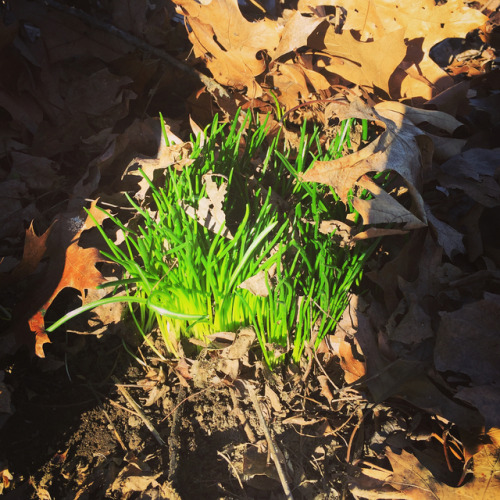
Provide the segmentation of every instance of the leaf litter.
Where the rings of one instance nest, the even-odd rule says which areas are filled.
[[[176,57],[194,66],[205,67],[228,94],[224,95],[177,68],[166,68],[153,52],[139,55],[134,44],[64,8],[48,9],[43,2],[18,1],[1,4],[1,64],[6,68],[0,89],[0,104],[7,118],[1,132],[2,254],[0,269],[2,323],[8,326],[2,338],[0,433],[6,452],[1,455],[4,492],[62,498],[101,497],[176,498],[204,494],[227,497],[243,493],[266,498],[293,486],[293,495],[314,498],[351,494],[363,498],[498,497],[498,372],[496,360],[499,280],[498,199],[498,69],[497,64],[498,2],[476,2],[476,9],[459,0],[445,2],[373,0],[363,5],[347,0],[330,4],[301,0],[296,8],[276,6],[272,14],[234,1],[155,3],[116,2],[108,6],[89,1],[87,14],[94,19],[104,18],[155,48],[175,47]],[[125,191],[147,200],[147,188],[137,184],[136,164],[159,176],[169,165],[182,169],[189,146],[190,123],[208,123],[216,110],[229,121],[239,105],[263,115],[271,111],[270,131],[276,133],[285,112],[284,136],[290,145],[297,141],[293,125],[307,118],[330,128],[341,118],[365,118],[380,132],[351,155],[312,167],[304,179],[329,184],[361,214],[367,237],[387,235],[367,275],[365,296],[354,296],[342,322],[306,365],[271,374],[255,357],[250,336],[218,336],[203,348],[201,357],[169,363],[166,375],[141,349],[134,367],[119,355],[109,369],[133,385],[148,378],[148,387],[130,389],[147,410],[146,415],[169,441],[169,450],[159,449],[137,416],[95,375],[95,359],[80,359],[93,342],[46,337],[44,316],[64,288],[75,288],[84,299],[103,279],[98,248],[84,245],[90,225],[80,209],[98,196],[114,210],[121,211]],[[88,392],[88,385],[108,393],[95,410],[89,409],[72,437],[55,444],[69,450],[65,460],[48,459],[55,442],[39,440],[33,430],[8,418],[12,413],[29,421],[30,401],[57,396],[64,406],[64,386],[69,394],[75,385],[59,382],[65,371],[86,383],[76,388]],[[58,381],[47,390],[19,379],[23,342],[40,357],[37,378]],[[32,437],[40,465],[35,479],[29,482],[19,457],[29,454],[12,431],[17,428]],[[157,114],[168,106],[177,146],[162,144]],[[249,381],[262,389],[259,406],[272,433],[270,442],[244,387]],[[220,219],[218,191],[210,194],[204,219]],[[101,342],[116,346],[100,359],[104,367],[121,346],[101,328]],[[274,444],[284,466],[284,480],[267,454]],[[111,314],[121,337],[129,339],[120,311]],[[126,435],[126,455],[106,426],[111,420],[115,433]],[[392,186],[383,190],[374,173],[388,175]],[[265,275],[246,285],[259,289]],[[368,201],[358,196],[365,189],[373,195]],[[103,312],[101,326],[111,321]],[[321,101],[330,101],[328,115]],[[87,436],[100,436],[92,444]]]

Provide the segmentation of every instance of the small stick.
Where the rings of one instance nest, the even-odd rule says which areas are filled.
[[[89,383],[88,387],[93,394],[96,399],[97,400],[100,407],[112,429],[117,440],[121,447],[124,452],[128,452],[128,450],[126,446],[120,436],[112,420],[106,410],[105,410],[101,400],[99,396],[92,386]]]
[[[232,387],[228,387],[233,405],[233,409],[239,419],[241,424],[250,443],[255,443],[256,439],[252,429],[249,424],[248,421],[240,407],[235,391]]]
[[[235,476],[242,490],[244,489],[240,476],[237,469],[227,456],[223,453],[217,450],[217,454],[223,458],[229,465],[232,469]]]
[[[153,435],[157,441],[161,446],[165,446],[166,443],[164,441],[151,423],[140,407],[133,399],[128,392],[125,387],[121,386],[119,380],[114,376],[112,376],[113,381],[115,382],[116,386],[120,392],[137,413],[144,423],[148,429]]]
[[[173,415],[170,435],[168,439],[169,449],[169,455],[170,457],[169,462],[168,481],[174,482],[177,472],[179,464],[179,460],[178,456],[181,448],[181,442],[179,437],[181,416],[183,412],[184,407],[181,403],[186,399],[186,388],[181,385],[176,399],[178,403],[176,407]]]
[[[263,413],[253,387],[248,383],[244,381],[244,385],[249,392],[250,398],[257,413],[261,426],[266,438],[271,456],[274,462],[287,500],[293,500],[293,497],[280,461],[279,456],[281,452],[275,443],[266,424]]]

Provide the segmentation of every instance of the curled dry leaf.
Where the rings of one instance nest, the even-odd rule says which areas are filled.
[[[61,217],[47,230],[48,236],[44,235],[35,239],[30,237],[28,243],[30,250],[24,254],[19,268],[31,269],[35,267],[41,256],[48,257],[48,264],[37,276],[33,285],[27,295],[23,297],[16,307],[14,312],[13,328],[19,343],[26,343],[33,347],[33,333],[35,338],[34,347],[35,353],[40,357],[44,357],[43,344],[51,341],[45,332],[44,317],[46,312],[59,292],[65,288],[73,288],[79,291],[83,297],[86,289],[95,288],[106,280],[94,265],[103,261],[97,248],[82,248],[79,244],[80,235],[95,224],[91,217],[83,218],[76,214]],[[89,211],[99,223],[107,216],[98,209],[94,200]],[[39,244],[44,248],[36,248]]]
[[[206,192],[208,197],[200,199],[197,210],[181,201],[179,202],[188,215],[194,219],[197,219],[200,224],[216,234],[225,226],[226,220],[225,212],[222,207],[224,202],[227,191],[227,178],[219,187],[213,179],[213,177],[225,177],[223,175],[210,173],[203,176],[202,180],[206,187]],[[227,226],[221,234],[228,239],[234,238]]]
[[[402,224],[404,229],[415,229],[426,225],[418,218],[406,209],[384,190],[365,174],[357,183],[360,189],[365,189],[373,195],[373,198],[369,200],[356,197],[352,201],[354,209],[361,215],[364,224],[386,224],[396,222]]]
[[[279,44],[279,33],[281,29],[277,22],[267,18],[253,23],[246,20],[239,8],[237,0],[212,0],[207,4],[199,3],[194,0],[175,0],[179,12],[183,14],[190,29],[189,38],[193,45],[195,55],[204,59],[208,68],[219,83],[238,88],[247,87],[248,97],[255,98],[262,94],[262,90],[255,80],[255,76],[259,75],[265,71],[266,67],[265,58],[259,57],[259,53],[264,51],[273,52]]]
[[[386,128],[380,136],[364,148],[350,155],[332,161],[317,161],[302,177],[302,181],[319,182],[332,186],[343,201],[347,201],[348,194],[362,176],[369,172],[378,172],[393,171],[398,173],[406,183],[414,205],[411,227],[424,226],[427,222],[423,201],[420,191],[422,184],[424,170],[430,167],[430,159],[429,151],[432,151],[432,141],[406,117],[407,108],[395,110],[367,106],[359,98],[351,103],[335,103],[336,113],[339,119],[352,117],[374,121]],[[391,206],[393,217],[392,222],[408,220],[408,210],[399,205],[399,210]]]
[[[361,475],[351,474],[349,480],[349,489],[354,495],[364,498],[378,498],[382,499],[395,498],[400,499],[439,500],[467,500],[494,500],[500,496],[500,450],[492,445],[487,445],[474,457],[473,478],[460,488],[449,486],[436,479],[429,470],[425,468],[415,456],[403,449],[399,454],[386,447],[385,453],[391,464],[393,471],[377,477],[367,469],[363,470]]]

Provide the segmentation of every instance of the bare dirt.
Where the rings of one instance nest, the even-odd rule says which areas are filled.
[[[177,494],[182,498],[282,498],[283,490],[268,450],[262,427],[249,397],[236,385],[221,380],[198,388],[191,381],[186,388],[168,366],[152,365],[147,370],[127,354],[117,336],[105,335],[100,339],[90,336],[73,338],[68,346],[63,335],[49,347],[48,360],[30,359],[21,352],[13,359],[5,382],[16,389],[13,396],[15,415],[6,422],[0,432],[1,459],[14,477],[5,498],[55,498],[60,499],[93,498],[172,498]],[[291,489],[297,498],[337,498],[344,489],[343,475],[347,441],[356,421],[351,418],[364,404],[355,397],[338,411],[333,411],[317,386],[302,383],[298,375],[283,373],[265,374],[261,371],[258,377],[262,384],[256,387],[267,424],[277,446],[283,454],[285,469]],[[165,444],[161,445],[127,401],[121,397],[114,380],[118,380],[139,405]],[[210,359],[202,363],[205,379],[214,378],[215,372],[210,370]],[[157,400],[149,406],[146,400],[155,390]],[[48,363],[61,365],[56,371]],[[60,356],[66,348],[66,361]]]

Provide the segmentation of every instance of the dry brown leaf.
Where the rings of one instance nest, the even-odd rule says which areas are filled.
[[[496,384],[500,378],[500,366],[498,362],[498,319],[500,315],[500,295],[485,293],[484,299],[470,304],[466,304],[455,312],[442,312],[440,325],[437,334],[434,358],[436,368],[441,371],[453,371],[467,374],[473,383],[479,385]]]
[[[356,0],[340,0],[334,4],[346,8],[346,21],[342,29],[359,31],[362,40],[372,39],[376,41],[403,28],[403,38],[408,41],[408,50],[403,68],[408,76],[402,81],[401,96],[408,98],[422,97],[429,100],[436,93],[452,85],[453,81],[429,56],[430,49],[439,42],[447,38],[462,38],[470,31],[486,23],[487,17],[477,10],[467,7],[463,0],[450,0],[438,6],[433,0],[400,0],[395,7],[393,0],[373,0],[361,3]],[[398,42],[388,42],[391,48]]]
[[[293,425],[297,425],[304,426],[313,425],[323,420],[322,418],[314,419],[307,419],[303,417],[296,416],[292,416],[292,417],[287,418],[282,421],[282,424]]]
[[[387,332],[390,340],[399,342],[403,344],[417,344],[428,338],[435,336],[431,326],[431,318],[422,307],[418,299],[417,294],[413,293],[409,293],[405,295],[406,300],[404,305],[407,310],[401,320],[396,326],[392,327],[387,326]],[[403,312],[398,308],[394,311],[393,316],[398,316]]]
[[[104,276],[96,269],[95,264],[103,261],[97,248],[83,248],[79,246],[79,240],[82,232],[93,226],[94,222],[90,216],[83,218],[76,214],[62,217],[50,228],[48,237],[42,236],[35,241],[47,250],[43,255],[49,258],[48,264],[39,275],[27,295],[20,300],[14,312],[13,330],[16,334],[19,343],[27,343],[32,347],[33,333],[35,338],[34,347],[35,353],[40,357],[44,357],[43,344],[50,342],[45,330],[44,319],[45,313],[61,290],[68,287],[79,290],[83,298],[86,289],[94,288],[105,281]],[[99,224],[106,215],[95,207],[97,202],[93,202],[89,210]],[[33,249],[27,256],[31,259],[38,259],[42,249]],[[33,247],[33,241],[30,237],[29,245]],[[33,267],[33,261],[29,267]]]
[[[500,429],[500,415],[498,409],[500,406],[500,389],[496,383],[489,385],[476,385],[469,387],[460,388],[455,395],[455,397],[472,405],[477,408],[485,420],[485,428],[489,435],[497,429],[497,434]],[[500,448],[500,435],[498,435],[498,440],[496,443]]]
[[[287,64],[279,64],[270,74],[273,79],[273,85],[279,92],[278,98],[281,105],[288,110],[294,107],[302,100],[306,99],[310,93],[308,88],[304,68],[298,64]],[[328,87],[328,82],[325,81]]]
[[[179,7],[179,12],[183,14],[190,29],[189,38],[193,45],[195,55],[204,59],[208,68],[219,83],[238,88],[247,87],[247,95],[251,98],[258,97],[263,92],[255,80],[255,76],[259,75],[265,71],[266,67],[265,58],[259,56],[259,52],[266,51],[272,53],[278,45],[280,28],[277,22],[267,18],[253,23],[246,20],[240,11],[237,0],[212,0],[207,4],[198,3],[194,0],[174,0]]]
[[[386,454],[390,462],[394,473],[373,474],[372,469],[361,469],[362,475],[355,475],[355,468],[349,479],[349,489],[353,494],[362,498],[377,499],[446,500],[462,499],[473,500],[494,500],[500,496],[500,469],[499,464],[500,450],[492,445],[487,445],[474,458],[473,479],[460,487],[452,487],[438,481],[420,462],[415,456],[403,449],[399,454],[386,447]]]
[[[354,357],[352,345],[344,340],[341,340],[339,344],[339,351],[340,365],[344,371],[345,382],[349,384],[354,382],[366,374],[366,363],[359,360]]]
[[[279,43],[275,50],[271,54],[273,60],[277,59],[283,55],[295,51],[301,47],[307,46],[308,38],[315,29],[323,20],[322,18],[309,16],[304,16],[298,11],[285,10],[282,22],[284,27],[280,35]]]
[[[500,185],[497,179],[497,173],[500,166],[500,148],[489,150],[487,149],[473,148],[451,158],[439,167],[441,172],[438,177],[441,185],[451,189],[460,189],[477,202],[486,207],[494,207],[500,205]]]
[[[180,203],[187,215],[196,220],[202,225],[214,233],[218,234],[225,225],[226,221],[226,217],[223,208],[223,204],[226,196],[228,183],[226,178],[219,174],[208,173],[202,176],[202,180],[206,188],[207,197],[200,199],[197,210],[181,201]],[[232,240],[233,236],[226,226],[220,235]],[[225,179],[219,187],[213,179],[213,177],[221,177]]]
[[[432,141],[407,118],[404,113],[391,110],[371,108],[358,99],[350,104],[336,103],[336,114],[341,119],[352,117],[361,118],[375,121],[385,127],[385,131],[375,140],[364,148],[350,155],[331,161],[317,161],[302,177],[303,181],[320,182],[332,186],[343,201],[347,201],[349,190],[353,188],[359,179],[368,172],[381,172],[391,170],[399,173],[406,182],[410,194],[414,203],[414,214],[420,221],[420,226],[427,223],[423,201],[420,192],[424,170],[430,166],[429,151],[432,151]],[[400,217],[407,218],[407,210],[401,207],[400,213],[396,212],[393,222],[397,222]]]
[[[438,243],[443,249],[447,256],[451,258],[456,254],[463,254],[466,250],[463,241],[464,235],[459,232],[444,222],[436,218],[431,212],[426,204],[426,213],[430,227],[434,229]]]
[[[377,105],[377,110],[390,110],[402,114],[407,118],[415,125],[419,125],[423,123],[427,123],[451,134],[458,128],[463,126],[463,124],[455,118],[446,112],[428,109],[422,109],[408,106],[399,102],[389,101],[384,101]]]
[[[33,273],[34,273],[40,262],[47,250],[47,240],[53,226],[51,226],[40,236],[36,235],[32,222],[30,226],[26,231],[22,260],[13,270],[10,276],[11,280],[20,280]]]
[[[249,290],[252,294],[263,297],[267,297],[269,295],[268,282],[268,274],[266,271],[262,270],[255,275],[247,279],[241,283],[238,287]]]
[[[374,41],[368,42],[361,42],[355,39],[350,31],[345,31],[340,34],[335,33],[335,27],[330,26],[325,36],[324,42],[325,46],[324,52],[332,57],[326,69],[357,85],[369,87],[373,89],[381,89],[389,95],[393,94],[390,83],[391,78],[405,56],[407,49],[404,42],[405,34],[403,29],[388,33]]]
[[[19,152],[11,152],[12,165],[11,176],[18,179],[22,180],[31,191],[47,193],[52,190],[56,190],[61,183],[60,176],[56,173],[60,167],[54,162],[46,158],[34,156]]]
[[[368,200],[354,197],[352,202],[355,209],[361,216],[365,225],[378,224],[386,224],[396,222],[403,225],[403,229],[413,229],[425,226],[425,224],[413,214],[402,206],[391,196],[365,174],[357,183],[360,188],[368,190],[374,197]]]

